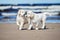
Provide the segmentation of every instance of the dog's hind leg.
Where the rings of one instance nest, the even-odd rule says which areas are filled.
[[[30,24],[28,30],[32,30],[31,29],[33,26],[33,24]]]
[[[46,29],[46,17],[43,17],[42,22],[42,29]]]

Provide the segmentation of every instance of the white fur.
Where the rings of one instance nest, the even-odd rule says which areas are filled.
[[[19,26],[19,30],[21,30],[24,25],[25,21],[27,21],[24,14],[25,14],[25,10],[19,10],[17,16],[16,20],[16,24]]]
[[[29,26],[28,30],[30,30],[34,24],[35,22],[36,26],[35,24],[36,28],[37,31],[38,29],[38,27],[41,21],[42,21],[42,25],[43,23],[42,28],[43,29],[44,29],[46,24],[45,25],[46,21],[47,15],[50,15],[51,17],[50,13],[46,12],[37,14],[31,11],[27,11],[27,13],[28,14],[24,15],[26,11],[21,9],[20,11],[19,9],[16,20],[16,24],[19,26],[19,30],[21,30],[24,25],[25,22],[28,22]]]
[[[42,22],[43,26],[42,24],[42,29],[44,29],[46,24],[45,25],[46,21],[47,15],[51,15],[47,12],[37,14],[31,11],[28,11],[26,16],[31,19],[29,20],[30,22],[29,28],[28,29],[30,30],[34,24],[35,23],[36,23],[36,30],[38,30],[38,27],[37,26],[39,26],[41,20]]]

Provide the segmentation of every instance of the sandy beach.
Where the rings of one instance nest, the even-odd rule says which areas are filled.
[[[48,23],[47,25],[47,29],[43,30],[18,30],[18,28],[16,24],[9,24],[5,23],[7,24],[0,24],[0,40],[60,40],[60,23]],[[27,27],[26,26],[26,28],[27,28]]]

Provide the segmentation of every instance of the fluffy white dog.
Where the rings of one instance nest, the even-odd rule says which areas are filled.
[[[26,16],[25,18],[26,12],[27,11],[20,9],[18,12],[16,20],[16,24],[19,26],[19,30],[21,30],[24,25],[24,23],[28,22],[27,21]]]
[[[29,22],[30,20],[30,24],[28,30],[30,30],[33,26],[35,22],[36,26],[35,24],[36,28],[37,31],[38,29],[37,25],[38,27],[41,21],[42,23],[42,29],[45,29],[46,27],[45,28],[46,24],[46,19],[48,15],[51,15],[47,12],[37,14],[31,11],[27,11],[27,13],[26,17],[30,18]]]
[[[37,14],[31,11],[27,11],[20,9],[18,12],[16,20],[16,24],[19,26],[19,30],[21,30],[24,25],[24,24],[28,22],[29,26],[28,30],[29,30],[33,27],[31,26],[35,26],[33,25],[36,24],[35,27],[36,25],[36,30],[38,30],[38,27],[41,22],[42,22],[42,29],[47,28],[45,26],[47,25],[45,24],[46,22],[47,15],[50,15],[50,13],[46,12]]]

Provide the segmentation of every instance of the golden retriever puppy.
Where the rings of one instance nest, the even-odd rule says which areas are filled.
[[[35,27],[36,25],[36,30],[38,30],[38,27],[42,20],[42,29],[45,29],[46,27],[45,28],[46,24],[45,25],[46,21],[47,15],[51,15],[47,12],[37,14],[31,11],[28,11],[26,17],[30,18],[29,22],[30,20],[30,24],[28,30],[29,30],[34,26],[34,22],[36,24]]]
[[[21,9],[18,11],[18,12],[16,20],[16,24],[19,26],[19,30],[21,30],[24,25],[25,22],[27,22],[25,15],[26,15],[26,11]]]

